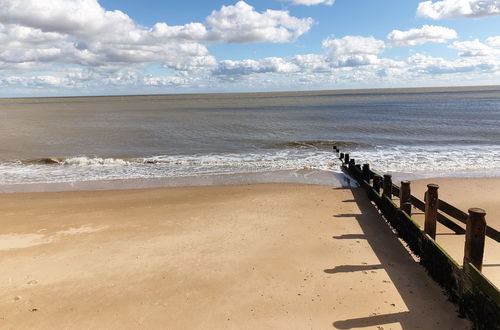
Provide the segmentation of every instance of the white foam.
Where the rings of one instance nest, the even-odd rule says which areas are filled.
[[[455,146],[451,147],[443,146],[421,147],[415,147],[395,146],[393,147],[375,148],[371,150],[358,150],[351,153],[350,156],[355,159],[357,163],[369,163],[374,170],[386,173],[406,173],[415,177],[458,176],[480,177],[485,176],[500,176],[500,146],[485,146],[465,147]]]
[[[284,149],[282,150],[268,150],[264,152],[185,155],[167,155],[143,158],[128,159],[87,157],[83,156],[64,159],[57,164],[43,164],[15,162],[0,164],[0,184],[14,184],[88,181],[118,179],[175,177],[214,174],[267,172],[271,171],[308,169],[338,172],[340,163],[333,151],[312,149]],[[430,147],[412,146],[381,147],[346,150],[357,163],[369,163],[374,170],[385,173],[403,173],[408,176],[417,177],[456,176],[500,176],[500,146],[475,146],[471,147],[459,146],[436,146]]]
[[[19,162],[0,164],[0,184],[39,183],[83,181],[118,179],[168,177],[211,174],[259,172],[282,170],[315,169],[339,172],[338,161],[332,152],[315,150],[311,151],[289,150],[280,150],[280,151],[261,153],[233,154],[176,155],[168,155],[137,159],[127,159],[80,157],[75,157],[62,160],[57,165],[27,164]]]
[[[128,165],[131,163],[123,159],[109,158],[95,158],[82,156],[80,157],[74,157],[65,159],[60,162],[61,165],[88,166],[123,166]]]

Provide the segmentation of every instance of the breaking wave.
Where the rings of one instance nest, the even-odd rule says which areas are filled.
[[[203,154],[189,155],[165,155],[141,158],[112,158],[83,156],[64,158],[45,158],[23,161],[0,163],[0,184],[88,181],[95,180],[139,178],[171,177],[230,173],[263,172],[282,170],[314,169],[338,172],[340,163],[332,149],[304,147],[290,148],[250,153]],[[370,163],[371,167],[378,172],[406,174],[411,178],[443,176],[500,176],[500,146],[444,146],[422,147],[409,146],[375,147],[343,147],[336,142],[313,141],[312,145],[336,145],[344,152],[349,152],[351,157],[358,163]]]

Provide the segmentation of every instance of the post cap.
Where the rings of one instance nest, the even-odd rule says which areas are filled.
[[[439,185],[435,184],[431,184],[433,183],[429,184],[426,186],[430,189],[438,189],[439,187]]]
[[[403,181],[401,181],[401,185],[408,185],[412,182],[411,181],[405,180]]]
[[[478,208],[469,208],[468,213],[469,211],[469,214],[479,215],[482,216],[486,215],[486,213],[484,209]]]
[[[392,178],[392,175],[390,174],[384,174],[384,178],[388,177],[386,178]]]

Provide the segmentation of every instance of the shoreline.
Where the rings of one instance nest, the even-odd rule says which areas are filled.
[[[297,183],[319,185],[326,185],[334,187],[355,187],[353,180],[346,181],[348,178],[342,173],[320,170],[303,169],[299,170],[285,170],[260,172],[214,174],[170,177],[120,179],[87,181],[40,183],[18,184],[10,184],[0,185],[0,194],[9,193],[57,192],[70,191],[89,191],[143,189],[169,187],[216,186],[268,183]]]
[[[318,185],[326,185],[336,187],[356,187],[354,180],[341,171],[336,171],[316,169],[298,169],[294,170],[281,170],[246,172],[210,173],[204,174],[156,177],[104,179],[79,181],[0,184],[0,194],[13,193],[80,191],[120,190],[171,187],[210,186],[271,183],[296,183]],[[399,185],[400,181],[405,180],[413,182],[428,182],[432,181],[441,182],[461,181],[468,182],[491,180],[500,185],[500,175],[494,175],[440,175],[436,173],[430,174],[395,172],[387,172],[392,175],[393,182]]]

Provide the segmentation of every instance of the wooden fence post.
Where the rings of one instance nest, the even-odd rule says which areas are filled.
[[[388,174],[384,174],[383,194],[384,195],[388,197],[390,199],[392,199],[392,175]]]
[[[370,165],[366,163],[364,163],[362,169],[362,174],[363,180],[364,180],[369,183],[370,181]]]
[[[400,190],[400,208],[403,209],[403,206],[410,201],[411,192],[410,181],[401,181]]]
[[[411,201],[411,190],[410,181],[401,181],[400,198],[400,207],[407,215],[411,217],[412,212],[411,209],[412,206]]]
[[[411,217],[412,213],[412,209],[411,211],[412,206],[411,202],[406,202],[404,203],[400,206],[401,210],[405,212],[407,215]]]
[[[436,184],[427,184],[428,189],[426,193],[425,204],[425,217],[424,230],[431,238],[435,239],[436,233],[436,227],[438,207],[439,207],[438,190],[439,186]]]
[[[373,189],[379,194],[380,194],[380,190],[382,185],[382,177],[379,175],[374,175],[373,182]]]
[[[467,219],[466,228],[466,235],[464,257],[464,269],[467,269],[469,263],[473,264],[480,272],[482,269],[483,258],[485,241],[486,225],[485,217],[486,213],[483,209],[477,208],[470,208],[468,211],[469,215]]]

